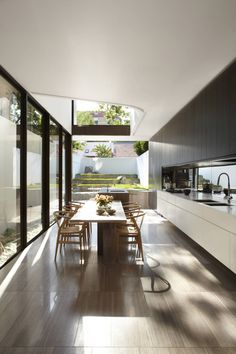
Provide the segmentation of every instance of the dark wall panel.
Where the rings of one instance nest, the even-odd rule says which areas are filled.
[[[158,132],[151,138],[151,142],[149,147],[150,159],[150,181],[153,181],[153,187],[157,189],[161,189],[161,171],[163,166],[168,166],[219,158],[234,155],[236,156],[236,60],[231,65],[204,89],[188,104],[178,113]]]

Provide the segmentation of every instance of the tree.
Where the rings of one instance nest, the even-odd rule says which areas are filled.
[[[75,151],[83,151],[86,145],[86,142],[77,141],[73,141],[72,144],[72,149]]]
[[[108,147],[104,144],[100,144],[96,145],[94,149],[91,151],[94,151],[95,152],[97,157],[111,157],[113,156],[112,149]]]
[[[90,125],[94,125],[94,119],[91,113],[92,112],[80,111],[82,112],[77,112],[77,125],[79,126]]]
[[[138,156],[139,156],[148,150],[148,141],[137,141],[133,144],[134,150]]]
[[[124,119],[127,118],[129,118],[130,113],[126,111],[123,106],[119,105],[101,104],[100,103],[98,110],[99,112],[103,112],[104,116],[105,117],[108,124],[109,125],[123,125],[127,124]]]

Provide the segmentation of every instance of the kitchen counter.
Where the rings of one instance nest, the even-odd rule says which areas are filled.
[[[201,199],[208,200],[212,200],[223,203],[227,203],[227,200],[224,193],[219,194],[209,193],[204,193],[195,191],[191,191],[191,193],[187,196],[183,193],[173,193],[174,196],[185,200],[192,201],[203,206],[203,207],[216,209],[217,210],[231,215],[236,217],[236,195],[233,195],[233,200],[232,198],[231,203],[226,206],[210,206],[203,203],[200,203],[195,200],[203,200]],[[170,194],[172,194],[165,191],[163,191],[165,193]]]
[[[114,200],[120,200],[122,202],[129,202],[129,194],[127,190],[124,190],[116,188],[101,188],[98,194],[104,194],[108,195],[113,196]]]
[[[221,262],[236,273],[236,198],[231,200],[231,204],[226,206],[210,206],[200,202],[195,201],[195,199],[216,200],[214,201],[226,203],[228,201],[224,198],[224,194],[209,194],[191,191],[191,193],[187,196],[182,193],[169,193],[165,191],[157,191],[157,211],[161,214],[210,253]]]

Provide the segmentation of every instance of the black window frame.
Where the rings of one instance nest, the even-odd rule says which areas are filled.
[[[0,65],[0,75],[20,93],[21,99],[21,122],[19,126],[19,130],[20,140],[19,144],[20,148],[20,221],[21,244],[17,252],[8,259],[0,268],[1,269],[15,257],[31,243],[33,242],[50,227],[50,218],[49,214],[50,210],[49,205],[49,141],[50,136],[49,127],[49,120],[51,120],[59,127],[59,208],[62,208],[64,203],[62,200],[62,134],[65,134],[65,199],[67,204],[71,199],[71,147],[71,135],[55,118],[51,116],[49,112],[23,87]],[[42,153],[42,231],[28,242],[27,241],[27,102],[33,105],[43,116]]]

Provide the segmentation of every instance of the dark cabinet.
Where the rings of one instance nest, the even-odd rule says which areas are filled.
[[[236,61],[205,88],[170,121],[151,140],[159,143],[155,147],[155,154],[159,157],[152,174],[161,174],[161,168],[165,166],[170,166],[206,160],[215,159],[232,155],[236,156]],[[154,159],[154,154],[151,144],[150,154]],[[156,176],[156,180],[160,183],[160,176]]]
[[[227,114],[229,118],[229,154],[236,155],[236,67],[235,65],[229,69],[227,73],[227,84],[228,82],[227,91],[227,95],[228,99],[227,104]]]

